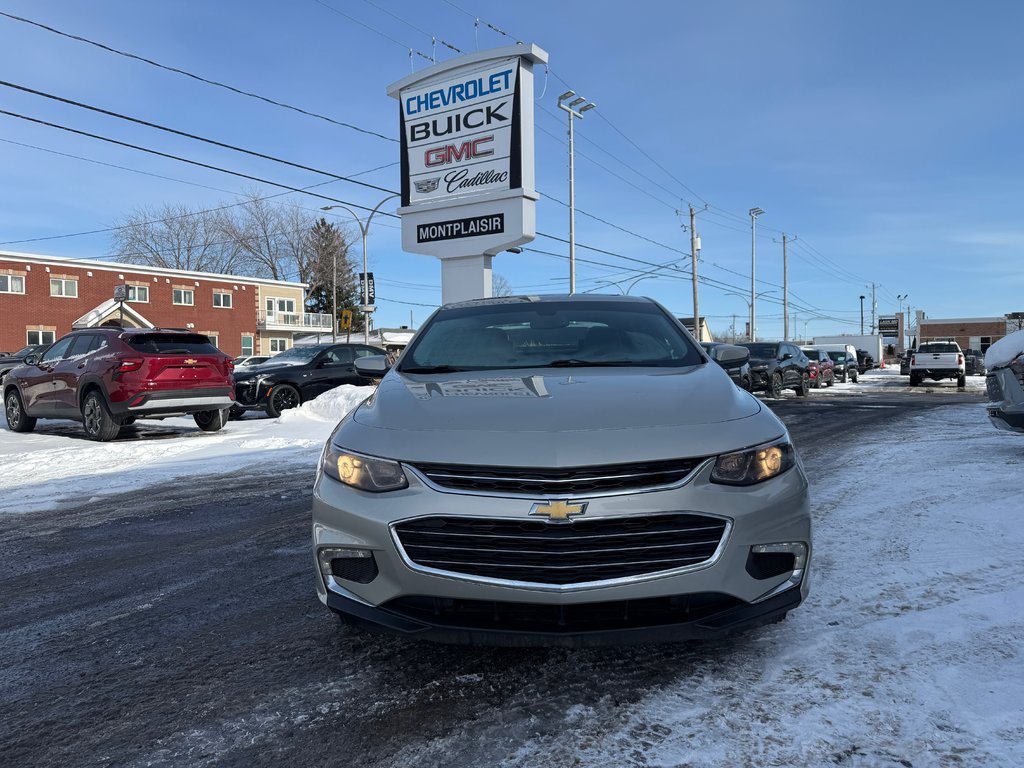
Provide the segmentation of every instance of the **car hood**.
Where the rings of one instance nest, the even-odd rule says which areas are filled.
[[[297,362],[291,364],[271,364],[267,363],[259,365],[249,366],[243,366],[235,369],[234,376],[236,382],[243,381],[247,381],[262,376],[268,376],[283,371],[291,370],[297,366],[308,364]]]
[[[374,394],[338,427],[334,442],[349,449],[403,460],[515,466],[573,466],[715,455],[765,442],[786,434],[782,423],[753,396],[737,388],[723,370],[713,363],[680,369],[592,369],[476,372],[438,375],[387,374]]]

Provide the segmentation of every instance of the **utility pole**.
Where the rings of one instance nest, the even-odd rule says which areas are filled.
[[[694,336],[698,342],[702,342],[702,330],[700,326],[698,303],[698,291],[697,242],[698,240],[695,228],[695,210],[691,204],[689,208],[690,221],[692,276]]]
[[[860,335],[864,335],[864,308],[863,303],[866,295],[859,295],[860,305]]]
[[[784,293],[784,300],[783,304],[784,314],[784,341],[789,341],[788,324],[788,273],[787,250],[787,236],[784,232],[782,237],[783,249],[783,261],[784,283],[783,287]]]
[[[877,326],[876,321],[876,283],[871,283],[872,293],[871,318],[871,332],[872,334],[876,333]]]

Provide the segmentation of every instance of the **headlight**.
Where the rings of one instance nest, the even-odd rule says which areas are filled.
[[[786,471],[795,464],[795,452],[792,445],[784,439],[742,452],[720,455],[710,477],[713,482],[732,485],[752,485],[774,477]]]
[[[333,445],[329,445],[323,455],[321,468],[327,475],[349,486],[372,492],[383,492],[406,488],[408,483],[400,464],[394,461],[373,457],[346,451]]]

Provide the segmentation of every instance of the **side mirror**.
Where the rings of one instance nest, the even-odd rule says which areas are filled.
[[[24,364],[29,365],[36,365],[39,361],[41,355],[35,354],[31,354],[24,359]]]
[[[390,370],[391,366],[389,359],[386,355],[373,355],[369,356],[357,357],[354,362],[355,372],[364,377],[374,379],[381,379]]]
[[[784,361],[792,358],[793,357],[792,353],[786,353],[782,355],[781,360]]]
[[[723,346],[715,348],[716,355],[713,359],[722,364],[728,364],[732,366],[739,366],[749,361],[749,350],[743,347],[737,346]]]

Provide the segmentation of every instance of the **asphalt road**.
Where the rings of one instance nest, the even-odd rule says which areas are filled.
[[[485,766],[516,763],[516,745],[566,729],[565,712],[575,702],[588,701],[592,715],[612,722],[651,689],[721,659],[723,663],[757,653],[748,639],[668,647],[569,651],[446,647],[362,634],[342,628],[314,596],[308,515],[313,471],[277,476],[270,469],[257,476],[202,477],[197,482],[118,496],[64,511],[0,516],[0,766],[85,765],[234,765]],[[970,393],[900,394],[795,398],[790,396],[769,403],[786,422],[811,474],[836,454],[836,446],[871,443],[894,415],[983,399]],[[572,755],[550,754],[548,765],[572,765]],[[658,734],[636,733],[638,747]]]

